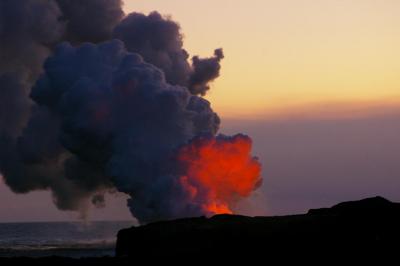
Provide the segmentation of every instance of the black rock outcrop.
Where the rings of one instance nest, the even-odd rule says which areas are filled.
[[[333,257],[338,254],[359,252],[360,255],[375,252],[394,250],[400,242],[400,203],[393,203],[381,197],[377,197],[358,201],[341,203],[331,208],[311,210],[306,214],[276,217],[250,217],[234,215],[218,215],[210,218],[200,217],[153,223],[119,231],[116,249],[117,257],[141,258],[146,257],[187,257],[200,258],[215,256],[237,258],[273,255],[285,253],[290,254],[300,253],[304,255],[314,253],[318,251]]]

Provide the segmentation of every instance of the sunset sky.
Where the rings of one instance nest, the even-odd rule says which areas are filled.
[[[206,97],[223,119],[221,133],[233,134],[241,132],[248,134],[253,138],[255,155],[259,156],[263,166],[264,185],[253,196],[237,208],[244,214],[271,215],[304,212],[310,208],[325,207],[346,200],[352,200],[379,195],[400,201],[398,194],[400,187],[400,143],[398,139],[400,128],[400,1],[391,0],[185,0],[125,0],[124,9],[126,13],[134,11],[147,13],[156,10],[180,23],[184,37],[184,46],[190,55],[211,56],[215,48],[223,47],[225,54],[220,78],[212,84],[212,89]],[[59,212],[52,204],[49,192],[36,192],[22,196],[14,194],[0,181],[0,221],[53,220],[77,219],[76,213]],[[111,196],[106,209],[93,211],[90,218],[103,220],[130,219],[124,196]],[[14,202],[12,206],[3,202]]]
[[[400,18],[398,14],[400,2],[395,0],[356,0],[352,1],[340,0],[279,0],[220,0],[216,1],[148,0],[127,0],[124,7],[127,12],[135,10],[147,13],[155,9],[179,22],[185,35],[185,46],[192,55],[210,56],[214,48],[223,46],[226,56],[223,65],[223,71],[220,79],[214,83],[214,88],[208,97],[216,108],[223,116],[248,117],[293,113],[293,109],[302,109],[327,103],[342,108],[353,104],[355,108],[374,106],[384,103],[397,104],[400,98],[400,49]]]

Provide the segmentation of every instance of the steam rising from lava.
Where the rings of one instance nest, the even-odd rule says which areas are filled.
[[[203,59],[196,56],[189,62],[189,54],[184,50],[179,25],[155,12],[148,15],[133,13],[124,17],[119,0],[90,0],[86,1],[56,0],[5,0],[0,3],[0,170],[7,184],[17,193],[25,193],[34,190],[52,190],[56,206],[63,210],[84,210],[91,204],[100,207],[104,206],[104,193],[117,190],[129,195],[128,205],[133,215],[143,222],[187,216],[210,215],[217,213],[230,213],[236,201],[249,195],[261,182],[260,174],[261,168],[257,159],[251,156],[251,139],[243,134],[232,137],[217,135],[220,119],[203,97],[209,89],[209,83],[220,75],[220,61],[224,58],[222,49],[217,49],[212,57]],[[86,13],[95,8],[103,15],[93,18]]]

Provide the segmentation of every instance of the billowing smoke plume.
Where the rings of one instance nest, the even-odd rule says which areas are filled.
[[[0,121],[0,133],[15,138],[20,132],[25,124],[30,112],[30,104],[29,93],[31,86],[41,71],[41,67],[44,60],[49,56],[50,52],[48,45],[56,43],[61,36],[63,25],[58,22],[58,17],[62,14],[55,3],[46,1],[27,0],[18,2],[11,0],[0,1],[0,104],[1,108]]]
[[[63,39],[68,41],[74,44],[78,44],[84,42],[88,42],[99,43],[110,39],[114,28],[120,21],[123,17],[124,13],[121,8],[122,0],[56,0],[62,12],[60,19],[66,26]]]
[[[130,196],[128,204],[132,213],[142,222],[181,217],[229,212],[236,201],[249,195],[260,183],[260,164],[251,155],[251,140],[242,135],[231,137],[217,136],[220,120],[208,101],[201,97],[209,90],[209,82],[218,77],[223,53],[221,49],[217,49],[213,57],[203,59],[196,56],[189,63],[189,55],[184,49],[179,25],[155,12],[148,15],[134,13],[124,17],[120,0],[92,0],[84,1],[62,0],[5,0],[0,3],[0,170],[6,183],[17,193],[26,193],[33,190],[52,190],[56,206],[63,210],[84,210],[91,204],[100,207],[104,206],[104,193],[115,189]]]
[[[110,37],[112,30],[109,25],[113,20],[115,25],[122,17],[123,13],[119,1],[94,1],[12,0],[2,0],[0,4],[0,132],[0,169],[7,183],[14,192],[23,193],[39,189],[52,189],[54,201],[61,210],[84,210],[91,196],[103,191],[110,186],[96,187],[82,186],[68,178],[74,173],[75,180],[79,180],[79,176],[87,176],[88,167],[62,146],[59,140],[60,128],[61,124],[58,117],[48,109],[35,105],[29,97],[32,86],[42,72],[42,65],[53,49],[60,41],[66,40],[78,43],[89,41],[103,41]],[[95,5],[102,15],[95,18],[89,16],[90,10]],[[73,12],[79,6],[79,12]],[[88,33],[95,28],[95,33]]]
[[[173,85],[179,85],[188,87],[192,94],[199,94],[204,95],[209,89],[208,83],[219,77],[220,67],[220,61],[224,57],[222,49],[216,49],[214,57],[210,58],[202,59],[197,56],[193,57],[193,67],[188,63],[189,54],[183,48],[183,38],[180,32],[180,26],[172,20],[163,18],[159,13],[153,12],[147,16],[140,13],[133,13],[124,18],[114,31],[114,37],[123,41],[128,51],[140,54],[146,61],[158,67],[164,72],[167,82]]]

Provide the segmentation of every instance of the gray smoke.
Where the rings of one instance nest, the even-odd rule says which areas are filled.
[[[72,169],[80,168],[79,172],[68,176],[70,180],[89,191],[106,186],[109,181],[119,190],[131,196],[131,211],[141,221],[150,221],[162,218],[172,218],[184,214],[202,214],[198,212],[188,213],[190,202],[174,200],[178,196],[184,198],[176,187],[175,165],[171,159],[174,151],[181,145],[199,135],[215,135],[219,126],[219,118],[211,109],[207,101],[190,93],[185,87],[167,84],[163,71],[143,61],[140,55],[127,52],[122,41],[114,40],[97,45],[85,44],[76,48],[66,43],[59,46],[44,65],[45,73],[38,81],[32,91],[31,97],[43,108],[47,108],[61,120],[60,139],[63,146],[77,157],[79,162],[86,162],[83,166],[72,165]],[[100,169],[98,175],[94,175],[95,169]],[[86,168],[87,172],[81,171],[81,167]],[[183,206],[178,206],[177,201]]]
[[[120,21],[123,17],[124,13],[121,7],[122,5],[122,0],[56,0],[62,12],[60,20],[66,24],[66,28],[63,39],[74,44],[78,44],[84,42],[88,42],[99,43],[110,39],[114,28]]]
[[[55,202],[60,209],[67,210],[80,210],[85,209],[91,195],[97,191],[109,187],[109,181],[105,182],[100,185],[82,183],[78,177],[83,175],[91,176],[98,174],[99,170],[95,169],[87,175],[91,169],[63,147],[59,140],[60,128],[61,124],[58,117],[47,108],[36,106],[29,97],[31,89],[36,80],[43,70],[42,66],[45,60],[52,52],[53,48],[62,40],[66,40],[76,43],[91,41],[102,41],[108,39],[111,35],[112,28],[122,17],[123,13],[119,1],[94,1],[12,0],[5,0],[0,2],[0,135],[0,169],[6,182],[12,190],[18,193],[25,193],[33,190],[44,189],[52,190]],[[96,10],[100,16],[88,16],[91,9]]]
[[[142,222],[203,214],[199,202],[194,203],[187,200],[187,191],[181,188],[177,178],[182,170],[174,157],[177,149],[199,136],[214,137],[218,131],[220,120],[208,101],[200,97],[209,90],[209,83],[218,77],[223,51],[217,48],[213,57],[205,58],[193,57],[190,64],[188,54],[183,48],[183,38],[177,23],[154,12],[147,16],[139,13],[131,13],[124,18],[120,0],[91,0],[85,1],[63,0],[5,0],[0,3],[0,170],[7,185],[16,193],[25,193],[35,190],[51,190],[57,207],[63,210],[86,210],[90,204],[99,207],[104,207],[104,194],[115,189],[131,196],[128,204],[133,214]]]
[[[215,57],[202,59],[197,56],[193,57],[193,66],[188,63],[189,55],[183,48],[183,38],[178,24],[170,19],[162,17],[158,12],[152,12],[147,16],[140,13],[133,13],[124,18],[114,31],[114,38],[122,40],[125,44],[128,51],[140,54],[145,60],[163,70],[167,81],[173,85],[179,85],[188,87],[192,94],[205,95],[209,88],[208,83],[212,81],[218,77],[220,72],[220,61],[223,57],[223,53],[222,49],[215,50]]]
[[[220,61],[224,58],[223,49],[217,49],[214,53],[214,57],[202,59],[197,56],[192,58],[193,64],[193,71],[190,77],[189,82],[189,87],[192,93],[195,94],[205,95],[210,88],[209,86],[209,82],[215,80],[219,75],[221,66],[220,65]]]
[[[32,85],[35,80],[40,73],[42,64],[45,59],[50,53],[48,45],[55,43],[60,38],[63,25],[58,22],[58,18],[61,14],[57,5],[51,1],[26,0],[22,1],[4,0],[0,2],[0,104],[1,108],[0,121],[0,134],[5,134],[14,138],[19,134],[25,124],[30,112],[30,105],[29,92]]]

